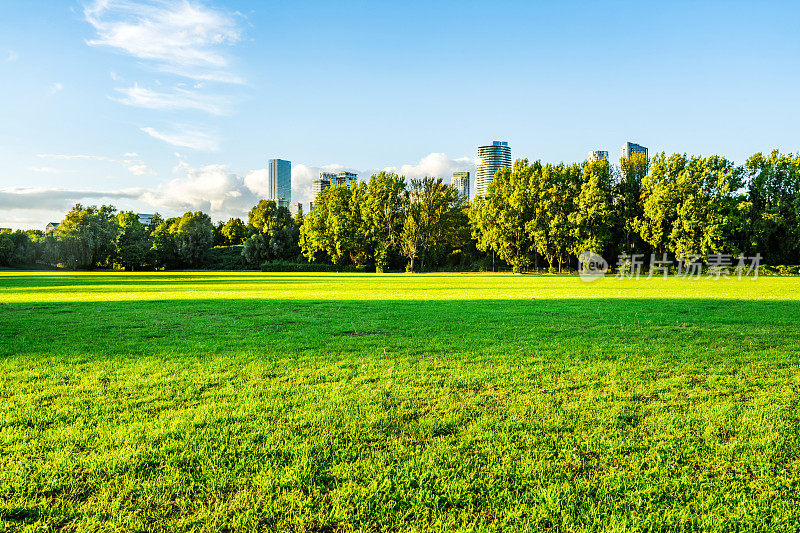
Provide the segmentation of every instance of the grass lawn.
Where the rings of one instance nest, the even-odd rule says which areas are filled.
[[[800,278],[761,278],[757,280],[601,280],[588,284],[567,276],[199,273],[0,273],[0,530],[127,531],[516,531],[800,531]]]

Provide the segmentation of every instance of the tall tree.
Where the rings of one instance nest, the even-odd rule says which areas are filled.
[[[635,222],[642,238],[659,253],[670,252],[677,256],[698,254],[706,256],[711,253],[738,252],[737,226],[741,219],[741,202],[737,192],[741,185],[741,172],[730,161],[718,156],[704,158],[697,156],[689,158],[685,155],[675,154],[668,157],[663,153],[653,158],[651,167],[642,184],[642,216]]]
[[[221,227],[220,232],[224,238],[226,245],[242,245],[245,239],[247,232],[246,227],[242,220],[238,218],[231,218]]]
[[[573,254],[577,257],[586,250],[602,255],[610,242],[614,223],[614,213],[612,199],[612,180],[609,162],[601,160],[593,162],[584,162],[582,169],[582,182],[574,205],[574,209],[568,216],[572,230],[573,244]]]
[[[249,226],[253,228],[254,232],[244,243],[242,254],[244,261],[251,265],[258,265],[265,261],[272,260],[295,260],[299,254],[298,240],[300,231],[287,208],[283,206],[277,206],[273,200],[262,200],[249,212]],[[242,224],[241,230],[246,230]]]
[[[641,248],[642,241],[636,226],[636,220],[642,216],[642,205],[640,200],[642,192],[642,182],[647,174],[649,167],[649,160],[643,153],[633,153],[630,158],[621,158],[619,170],[614,180],[613,193],[617,232],[616,237],[618,250],[624,253],[631,254],[637,250],[637,245]]]
[[[546,215],[543,229],[539,229],[540,238],[536,240],[539,251],[549,263],[550,269],[554,271],[554,264],[558,263],[559,272],[563,271],[563,266],[574,249],[574,233],[569,217],[573,210],[580,183],[580,169],[577,165],[567,166],[563,164],[557,165],[545,165],[542,169],[542,190],[539,207]]]
[[[752,225],[749,231],[751,253],[757,251],[762,254],[769,264],[796,264],[800,255],[800,155],[784,155],[775,150],[767,156],[758,153],[749,158],[744,167],[745,178],[748,189],[748,199],[751,210],[749,219]]]
[[[206,214],[199,211],[186,213],[173,224],[172,230],[177,256],[182,263],[191,267],[201,266],[206,261],[213,244],[213,226],[210,217]]]
[[[398,245],[404,222],[404,216],[406,183],[404,178],[392,173],[381,172],[371,176],[367,185],[366,198],[363,211],[363,220],[366,226],[365,231],[376,269],[381,272],[388,267],[391,257]]]
[[[125,212],[120,212],[117,216],[117,223],[119,227],[119,231],[116,241],[116,262],[121,265],[127,270],[132,270],[139,268],[147,262],[148,254],[152,244],[146,232],[145,226],[140,222],[137,214],[129,211]]]
[[[84,207],[80,204],[76,204],[61,223],[52,233],[57,245],[57,251],[58,261],[71,268],[92,268],[98,266],[108,265],[115,251],[115,241],[119,229],[115,215],[116,209],[112,206],[92,206]]]
[[[409,270],[414,271],[415,259],[420,258],[420,269],[425,269],[426,260],[430,265],[440,259],[444,251],[451,247],[457,235],[457,221],[461,219],[463,199],[456,189],[439,178],[424,177],[426,178],[411,180],[402,232],[400,237],[401,251],[409,261]]]
[[[517,160],[511,169],[503,169],[497,172],[489,186],[485,196],[478,199],[473,203],[470,213],[473,235],[477,240],[478,249],[485,251],[491,250],[510,265],[515,272],[527,270],[534,261],[535,247],[531,225],[538,207],[536,195],[532,192],[532,185],[535,181],[534,174],[542,169],[539,164],[529,165],[527,160]]]

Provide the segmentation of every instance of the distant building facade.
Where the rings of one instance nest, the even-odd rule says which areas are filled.
[[[46,233],[54,230],[58,228],[60,224],[59,222],[51,222],[49,223],[48,223],[45,229]]]
[[[345,185],[349,187],[357,181],[357,174],[353,172],[341,171],[334,176],[331,180],[331,185],[334,186],[341,185]]]
[[[478,163],[476,175],[476,195],[480,196],[485,195],[489,185],[493,179],[497,171],[504,168],[511,168],[511,150],[506,141],[493,141],[491,145],[481,146],[478,149]]]
[[[637,154],[643,154],[646,159],[648,156],[648,149],[645,147],[631,142],[627,142],[621,149],[621,158],[629,159],[632,155]]]
[[[312,192],[314,199],[324,190],[333,186],[344,185],[349,187],[357,181],[357,173],[345,171],[341,171],[337,173],[329,172],[320,172],[319,178],[312,182]],[[313,209],[313,201],[310,204],[310,210]]]
[[[588,152],[588,162],[604,161],[608,161],[609,154],[608,151],[598,150]]]
[[[144,214],[140,213],[137,215],[140,223],[145,226],[148,227],[152,225],[153,221],[154,214]]]
[[[270,159],[268,163],[268,178],[266,196],[267,199],[275,201],[278,206],[283,206],[288,207],[291,202],[291,162],[286,160],[278,159]]]
[[[289,209],[290,212],[293,217],[296,217],[299,213],[302,217],[303,211],[302,203],[296,202],[290,204]]]
[[[331,181],[335,174],[327,172],[320,172],[319,178],[313,181],[312,186],[312,193],[315,199],[318,195],[320,193],[331,186]]]
[[[470,196],[470,172],[465,171],[463,172],[454,172],[452,177],[451,184],[457,189],[464,199],[469,200]]]

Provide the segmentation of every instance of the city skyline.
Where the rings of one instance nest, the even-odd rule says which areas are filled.
[[[267,159],[277,157],[292,161],[292,201],[311,202],[313,181],[322,172],[356,171],[362,179],[379,170],[395,171],[410,178],[433,174],[448,181],[454,172],[475,172],[475,148],[496,138],[510,141],[515,157],[552,162],[581,162],[588,151],[600,149],[613,155],[627,139],[643,143],[653,153],[720,154],[740,164],[757,151],[800,151],[795,87],[800,46],[793,25],[800,6],[787,2],[720,10],[717,2],[638,6],[634,13],[617,9],[617,4],[539,5],[510,2],[500,11],[487,14],[480,6],[453,2],[376,5],[367,11],[357,3],[269,6],[244,0],[199,1],[45,1],[0,5],[0,93],[5,128],[0,132],[0,227],[41,227],[76,204],[110,203],[134,212],[173,214],[203,209],[217,219],[243,215],[264,193],[268,177]],[[319,27],[341,27],[346,38],[331,41]],[[315,78],[348,80],[318,89]],[[458,37],[440,30],[449,23],[459,25]],[[533,20],[541,30],[529,32]]]

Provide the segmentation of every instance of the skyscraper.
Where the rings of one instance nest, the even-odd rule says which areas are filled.
[[[284,206],[288,208],[291,201],[291,162],[286,160],[278,159],[269,159],[268,166],[267,199],[274,200],[278,206]]]
[[[335,173],[321,172],[320,171],[319,178],[313,181],[312,186],[312,192],[315,200],[319,193],[331,186],[331,180],[335,177]]]
[[[353,172],[341,171],[331,179],[331,186],[341,185],[345,185],[349,187],[357,181],[357,174]]]
[[[648,155],[648,149],[645,147],[631,142],[627,142],[623,146],[621,150],[621,157],[628,159],[634,154],[638,153],[643,154],[647,159]]]
[[[478,163],[476,177],[476,195],[484,195],[496,172],[503,168],[511,168],[511,150],[506,141],[493,141],[492,145],[482,146],[478,147]]]
[[[320,172],[319,178],[312,182],[312,192],[314,196],[314,200],[323,190],[333,186],[344,185],[349,187],[357,181],[357,174],[352,172],[344,171],[340,171],[339,173],[325,172]]]
[[[465,200],[469,200],[470,196],[470,172],[454,172],[451,183],[459,192]]]
[[[604,161],[608,161],[608,151],[598,150],[588,152],[588,162]]]

